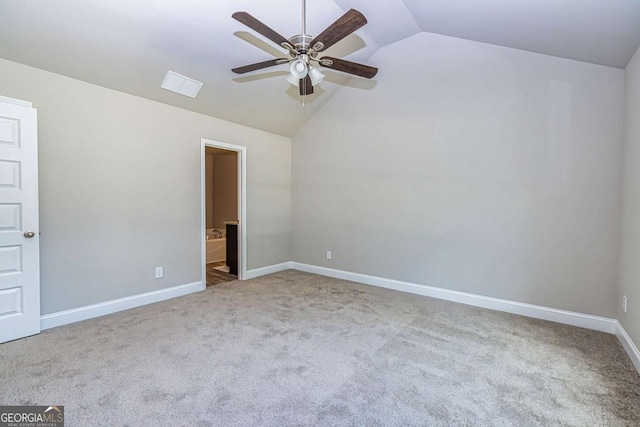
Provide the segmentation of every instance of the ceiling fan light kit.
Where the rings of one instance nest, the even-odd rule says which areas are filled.
[[[309,70],[309,75],[311,79],[313,85],[315,86],[321,82],[325,79],[325,75],[317,68],[319,67],[311,67]]]
[[[273,66],[289,63],[290,74],[287,78],[288,82],[299,87],[301,96],[305,96],[313,93],[313,88],[326,78],[318,68],[320,66],[346,73],[370,79],[377,74],[378,68],[336,58],[326,57],[317,58],[318,54],[322,52],[348,36],[366,24],[367,20],[364,15],[355,9],[351,9],[316,37],[306,34],[306,0],[302,0],[302,29],[301,34],[293,36],[287,39],[263,23],[246,12],[235,12],[232,17],[288,51],[291,58],[279,58],[232,69],[236,74],[242,74]]]
[[[311,84],[315,87],[316,86],[325,79],[325,75],[319,71],[317,67],[310,67],[308,74],[311,80]],[[300,79],[296,78],[294,75],[290,74],[285,80],[296,87],[299,87]]]
[[[299,80],[303,79],[307,76],[308,72],[308,67],[307,62],[303,59],[299,58],[291,62],[290,67],[290,72],[293,77]]]

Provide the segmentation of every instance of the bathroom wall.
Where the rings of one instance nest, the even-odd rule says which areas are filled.
[[[213,223],[213,197],[212,193],[213,173],[213,165],[214,159],[212,154],[209,149],[205,149],[205,215],[206,229],[210,229],[214,228]]]
[[[225,229],[224,221],[239,220],[238,209],[238,170],[237,166],[238,158],[236,152],[207,147],[206,152],[206,210],[207,228]]]

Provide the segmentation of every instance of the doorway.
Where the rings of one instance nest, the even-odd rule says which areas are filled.
[[[246,271],[246,234],[245,230],[246,208],[245,182],[246,172],[246,147],[202,139],[202,240],[203,282],[208,286],[213,286],[244,278]]]

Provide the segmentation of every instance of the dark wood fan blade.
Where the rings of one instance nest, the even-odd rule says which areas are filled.
[[[283,43],[290,44],[288,40],[283,36],[278,33],[248,13],[246,12],[236,12],[231,16],[235,19],[250,28],[282,47]]]
[[[313,84],[312,86],[311,78],[307,75],[305,79],[300,79],[299,84],[299,92],[301,96],[305,95],[309,95],[314,93]]]
[[[377,68],[341,59],[329,57],[324,57],[319,60],[320,64],[324,67],[370,79],[374,77],[379,72]]]
[[[232,69],[233,73],[242,74],[261,69],[281,64],[287,63],[289,59],[283,58],[274,59],[248,65]]]
[[[313,39],[310,45],[315,50],[319,52],[323,51],[349,35],[366,24],[367,21],[364,15],[355,9],[351,9],[332,24],[319,35]],[[316,46],[317,43],[321,43],[323,46]]]

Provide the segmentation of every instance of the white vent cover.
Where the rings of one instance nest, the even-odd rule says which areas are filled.
[[[203,85],[203,83],[179,74],[169,70],[161,86],[161,88],[181,94],[193,98],[195,98]]]

